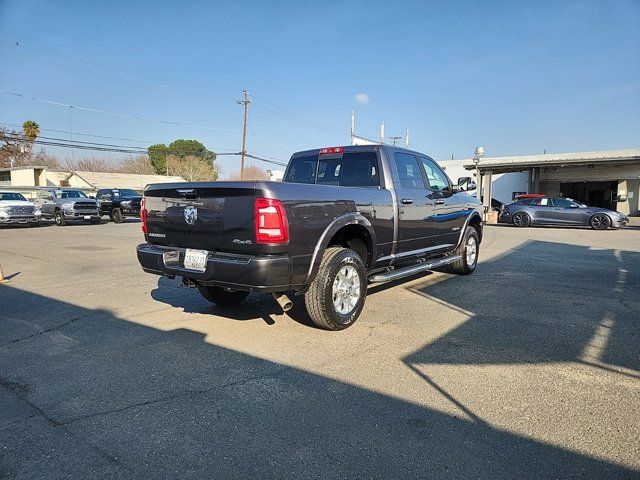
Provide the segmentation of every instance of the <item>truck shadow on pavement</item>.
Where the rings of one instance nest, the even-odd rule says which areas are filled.
[[[200,333],[185,329],[164,331],[144,326],[104,310],[89,309],[8,286],[0,286],[2,321],[0,341],[0,477],[17,478],[75,478],[259,478],[477,478],[637,478],[637,471],[492,427],[484,422],[466,420],[332,379],[207,343]],[[482,328],[460,327],[459,338],[482,346],[483,352],[459,358],[447,354],[438,342],[405,358],[405,362],[518,361],[489,349],[503,350],[502,340],[526,351],[524,343],[510,340],[487,324],[492,317],[483,303],[477,316],[469,322]],[[548,338],[555,334],[542,324],[537,327],[547,332],[535,336],[546,348],[528,342],[528,359],[573,358],[576,348],[553,354]],[[454,299],[454,290],[460,290],[459,301],[474,309],[464,297],[469,288],[459,288],[455,280],[426,288],[430,295]],[[503,270],[498,260],[496,268],[481,265],[476,286]],[[502,277],[505,287],[518,280],[510,276]],[[528,245],[532,254],[544,246]],[[597,320],[587,321],[592,331]],[[586,338],[586,334],[577,337],[578,344]],[[495,337],[484,341],[481,334]]]
[[[283,315],[282,310],[270,294],[251,294],[246,300],[235,306],[224,306],[212,304],[203,298],[195,288],[186,288],[181,286],[179,280],[170,280],[164,277],[159,277],[157,288],[151,291],[151,295],[154,300],[182,309],[185,313],[208,314],[216,315],[233,320],[244,321],[252,321],[259,317],[268,325],[276,324],[272,316]],[[296,297],[292,292],[290,296],[294,304],[293,308],[286,313],[287,317],[308,327],[317,328],[308,315],[301,297]]]

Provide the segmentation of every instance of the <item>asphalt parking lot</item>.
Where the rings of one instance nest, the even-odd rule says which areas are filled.
[[[213,307],[196,292],[139,270],[134,247],[143,239],[138,222],[120,224],[0,229],[0,264],[11,282],[0,285],[0,478],[530,478],[640,478],[640,228],[600,232],[582,229],[487,227],[476,273],[465,278],[439,273],[415,277],[409,282],[371,287],[363,315],[353,327],[340,333],[313,329],[299,305],[284,315],[270,296],[252,295],[240,308]]]

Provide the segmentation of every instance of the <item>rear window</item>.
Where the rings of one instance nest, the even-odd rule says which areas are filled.
[[[341,186],[376,187],[380,185],[378,162],[376,152],[348,152],[339,156],[331,155],[298,157],[292,160],[284,182],[292,183],[319,184]]]

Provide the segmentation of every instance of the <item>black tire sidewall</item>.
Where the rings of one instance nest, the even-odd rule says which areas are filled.
[[[367,272],[362,260],[355,251],[348,249],[343,249],[332,261],[325,272],[318,272],[318,275],[326,275],[326,280],[322,293],[326,311],[331,320],[332,326],[335,330],[342,330],[352,325],[360,315],[364,307],[367,290]],[[360,279],[360,297],[354,309],[349,314],[341,314],[335,308],[333,301],[333,283],[340,269],[348,265],[353,266],[358,274]]]
[[[114,209],[111,214],[111,218],[114,223],[121,223],[124,221],[124,217],[120,209]]]
[[[463,268],[465,274],[469,274],[473,272],[477,266],[480,250],[480,242],[478,233],[473,226],[468,226],[466,230],[461,244],[459,248],[458,253],[461,257]],[[476,253],[475,260],[473,265],[469,265],[467,261],[466,249],[468,241],[471,236],[475,237],[476,245]]]
[[[63,212],[59,210],[54,213],[54,220],[57,226],[65,226],[65,221]]]

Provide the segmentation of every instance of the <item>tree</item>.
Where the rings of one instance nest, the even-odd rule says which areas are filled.
[[[168,147],[163,144],[158,144],[148,147],[148,156],[155,173],[164,175],[166,173],[166,158],[168,154]]]
[[[123,160],[118,170],[123,173],[140,174],[145,174],[152,175],[156,173],[153,166],[150,161],[149,157],[146,155],[140,155],[135,157],[129,157]]]
[[[48,153],[42,149],[33,156],[32,163],[34,165],[47,167],[50,170],[55,171],[60,170],[61,164],[58,158],[53,155]]]
[[[36,122],[31,120],[28,120],[23,123],[23,133],[26,138],[31,142],[32,142],[40,135],[40,131],[39,126]]]
[[[15,163],[20,161],[22,153],[20,148],[23,142],[19,133],[2,128],[0,128],[0,141],[2,144],[0,147],[0,167],[10,167],[15,165]]]
[[[170,155],[166,157],[166,165],[172,176],[179,176],[188,181],[214,181],[219,177],[211,162],[203,161],[200,157],[191,155],[183,157],[175,155]]]
[[[216,158],[216,154],[205,147],[201,142],[194,140],[177,139],[168,145],[160,144],[153,145],[148,148],[148,153],[150,161],[153,167],[158,174],[166,174],[173,175],[173,172],[167,170],[167,156],[172,155],[180,158],[184,158],[188,156],[194,156],[211,165],[212,170],[215,171],[214,162]]]
[[[244,173],[242,180],[269,180],[269,176],[266,171],[254,165],[251,165],[245,168]],[[229,180],[241,180],[240,172],[237,172],[229,176]]]
[[[70,159],[66,159],[66,168],[70,171],[78,171],[101,172],[114,172],[116,169],[113,164],[105,159],[92,157],[90,158],[83,158],[72,161]]]
[[[19,132],[0,128],[0,142],[3,144],[0,147],[0,166],[4,167],[29,165],[33,165],[33,143],[40,133],[39,126],[35,121],[28,120],[23,123],[23,133]]]

